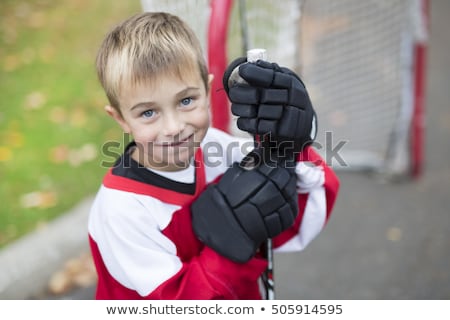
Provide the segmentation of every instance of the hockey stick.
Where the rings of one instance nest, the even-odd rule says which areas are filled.
[[[268,265],[262,277],[263,284],[265,289],[266,299],[269,300],[275,300],[274,275],[273,243],[270,237],[266,242],[266,243],[263,249],[265,254],[265,258],[268,260]],[[253,51],[256,56],[251,56],[252,52],[249,48],[249,40],[247,20],[247,16],[245,0],[239,0],[239,15],[241,30],[241,36],[244,53],[247,57],[247,61],[255,60],[255,61],[259,58],[266,59],[265,52]],[[262,136],[254,136],[255,149],[257,147],[258,143],[264,141]]]

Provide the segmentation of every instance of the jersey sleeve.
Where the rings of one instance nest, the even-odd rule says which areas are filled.
[[[221,256],[198,241],[191,228],[189,206],[178,206],[160,202],[150,197],[128,193],[103,187],[97,196],[90,215],[89,230],[91,245],[99,279],[97,299],[239,299],[243,298],[260,299],[257,280],[266,267],[266,260],[255,258],[244,264],[237,264]]]
[[[173,275],[181,268],[181,263],[175,256],[176,249],[174,245],[158,231],[159,226],[165,224],[163,220],[158,221],[158,215],[151,215],[150,212],[145,212],[145,207],[151,203],[142,196],[103,187],[98,193],[91,210],[89,224],[89,234],[98,248],[98,253],[110,276],[126,288],[134,290],[142,295],[146,295],[161,282]],[[153,212],[158,212],[158,205],[155,201]]]
[[[339,187],[339,180],[335,173],[325,162],[312,147],[307,147],[298,156],[295,170],[297,175],[297,186],[299,209],[299,213],[293,226],[275,238],[274,239],[274,245],[277,252],[290,251],[297,251],[302,250],[322,231],[329,219],[336,200]]]
[[[261,258],[253,258],[244,264],[238,264],[220,255],[208,247],[204,246],[199,255],[195,256],[189,261],[184,264],[178,273],[164,282],[147,297],[151,299],[173,300],[171,299],[184,300],[188,299],[205,300],[211,300],[250,299],[254,300],[261,299],[258,282],[257,281],[267,266],[267,262]]]

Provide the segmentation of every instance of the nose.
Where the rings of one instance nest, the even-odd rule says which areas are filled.
[[[185,125],[183,118],[177,112],[173,112],[173,113],[166,114],[164,118],[162,132],[165,136],[177,136],[184,129]]]

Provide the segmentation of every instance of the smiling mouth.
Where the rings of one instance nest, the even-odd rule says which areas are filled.
[[[171,142],[166,142],[159,144],[159,146],[164,147],[175,147],[180,146],[184,144],[188,143],[193,139],[194,133],[186,138],[178,140]]]

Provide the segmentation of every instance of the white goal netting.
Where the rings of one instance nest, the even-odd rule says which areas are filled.
[[[319,127],[317,142],[318,150],[334,168],[356,170],[367,169],[396,174],[403,174],[408,171],[411,145],[410,128],[413,113],[414,87],[414,45],[426,41],[426,29],[421,6],[423,0],[341,0],[337,1],[323,0],[254,0],[240,1],[234,0],[225,45],[230,60],[243,55],[246,48],[263,48],[267,50],[269,60],[298,71],[306,85],[318,115]],[[141,0],[145,11],[167,11],[179,15],[194,28],[206,49],[210,9],[209,0],[172,1],[168,0]],[[341,142],[342,148],[336,148]]]

